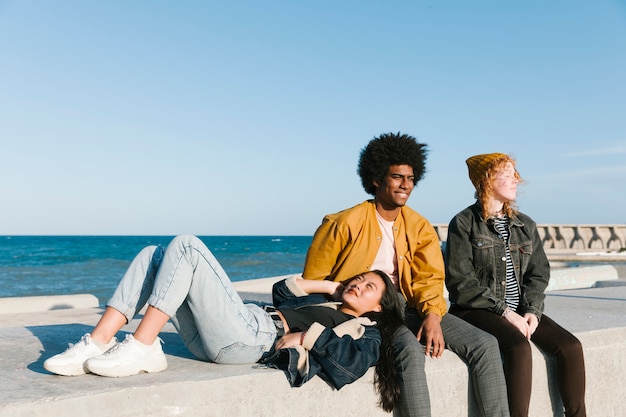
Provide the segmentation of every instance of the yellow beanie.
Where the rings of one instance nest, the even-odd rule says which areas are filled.
[[[499,159],[508,157],[508,155],[501,153],[492,153],[488,154],[481,154],[473,156],[467,159],[466,163],[468,167],[469,175],[471,181],[476,188],[477,188],[483,178],[493,162]]]

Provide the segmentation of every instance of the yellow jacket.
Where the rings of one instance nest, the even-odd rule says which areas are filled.
[[[316,232],[306,257],[303,278],[310,279],[342,281],[369,270],[375,259],[382,240],[382,235],[376,216],[374,200],[369,200],[353,207],[334,214],[326,215]],[[416,308],[423,316],[429,313],[434,313],[442,317],[448,309],[443,295],[445,272],[444,262],[437,234],[429,221],[411,208],[404,206],[394,223],[394,237],[398,262],[400,289],[410,307]]]

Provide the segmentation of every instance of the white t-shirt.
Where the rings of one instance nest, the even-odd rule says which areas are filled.
[[[397,289],[399,289],[398,267],[395,246],[393,229],[394,221],[388,221],[382,218],[378,212],[376,212],[377,219],[382,232],[382,241],[379,250],[370,270],[380,270],[386,273],[392,281]]]

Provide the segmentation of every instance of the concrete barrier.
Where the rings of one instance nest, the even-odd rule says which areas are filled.
[[[292,389],[281,371],[249,365],[228,366],[202,362],[192,358],[169,322],[161,335],[169,366],[166,371],[156,374],[144,374],[128,378],[105,378],[89,375],[78,377],[60,377],[47,373],[42,366],[43,360],[67,346],[67,342],[76,340],[96,323],[102,311],[98,308],[49,310],[38,313],[0,313],[0,379],[3,389],[0,399],[0,417],[35,417],[52,416],[133,417],[147,415],[157,417],[186,416],[248,417],[253,416],[284,417],[324,416],[330,413],[337,414],[379,416],[389,415],[376,406],[377,396],[372,386],[373,369],[357,382],[335,391],[317,377],[302,387]],[[588,417],[626,417],[626,384],[622,383],[626,369],[626,286],[608,288],[590,288],[547,292],[546,313],[577,336],[582,342],[585,354],[587,381]],[[447,350],[440,360],[427,359],[426,372],[432,407],[432,417],[476,417],[477,413],[473,404],[466,364]],[[554,378],[554,363],[533,346],[533,388],[530,407],[530,417],[563,416]],[[237,283],[238,290],[254,299],[268,297],[272,282],[283,277],[276,277],[254,282]],[[135,329],[139,320],[133,320],[123,332],[129,332]]]
[[[578,252],[603,250],[604,251],[623,251],[626,247],[626,224],[537,224],[537,229],[545,250],[549,254],[555,251],[566,251],[572,253]],[[441,242],[446,242],[448,233],[448,224],[433,224]]]
[[[389,415],[376,406],[377,397],[373,390],[371,370],[360,380],[337,391],[333,390],[318,377],[299,388],[290,388],[282,372],[269,369],[256,369],[252,366],[232,366],[211,364],[191,360],[183,366],[172,366],[163,373],[119,379],[106,379],[90,376],[72,378],[41,375],[50,381],[47,389],[35,386],[34,398],[8,402],[3,400],[0,406],[0,417],[84,416],[105,417],[132,417],[141,416],[164,417],[178,416],[193,417],[246,417],[257,416],[280,417],[304,417],[333,415],[361,415],[375,417]],[[577,333],[583,344],[587,369],[587,403],[590,417],[622,417],[626,415],[626,386],[621,383],[626,372],[626,363],[622,353],[626,347],[626,328]],[[472,403],[466,365],[455,355],[447,351],[441,359],[427,359],[426,372],[432,407],[432,417],[466,416],[473,417],[479,416]],[[540,351],[533,347],[533,388],[530,406],[530,417],[563,416],[553,375],[554,362],[544,358]],[[185,379],[171,378],[175,372],[188,374]],[[72,389],[82,379],[87,385]],[[66,387],[59,395],[59,386]]]
[[[614,281],[618,281],[618,273],[615,267],[608,265],[600,265],[596,266],[591,266],[572,268],[552,269],[549,284],[545,291],[585,288],[590,288],[601,282]]]

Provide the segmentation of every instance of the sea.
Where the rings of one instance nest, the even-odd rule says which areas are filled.
[[[105,305],[135,255],[144,247],[150,245],[167,246],[174,236],[0,236],[0,297],[14,297],[80,294],[88,293],[96,296],[101,306]],[[279,276],[302,272],[307,250],[312,240],[312,236],[199,236],[219,261],[233,282]],[[587,261],[580,263],[568,263],[561,266],[595,265]],[[622,269],[626,274],[626,262],[611,263]]]
[[[0,297],[15,297],[78,294],[88,293],[96,296],[101,306],[109,299],[133,258],[144,247],[150,245],[167,246],[174,236],[0,236]],[[239,281],[278,276],[302,272],[307,249],[312,241],[312,236],[199,236],[218,260],[232,281]]]

